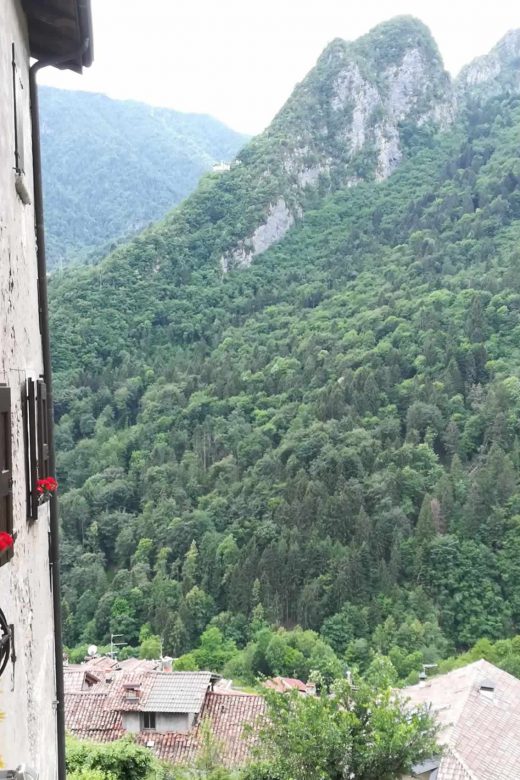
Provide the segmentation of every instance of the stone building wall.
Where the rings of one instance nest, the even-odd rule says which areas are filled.
[[[48,550],[49,516],[48,506],[40,507],[38,520],[30,524],[27,519],[25,461],[22,410],[22,390],[28,378],[39,379],[43,370],[37,291],[37,266],[33,205],[23,203],[15,187],[15,133],[13,93],[12,47],[15,43],[17,108],[21,115],[22,139],[24,154],[24,184],[32,201],[31,129],[29,91],[29,59],[25,19],[18,0],[2,0],[0,14],[0,383],[11,388],[13,528],[17,536],[12,559],[0,567],[0,606],[9,622],[14,624],[16,664],[9,663],[0,680],[0,710],[5,716],[0,722],[0,756],[8,770],[24,762],[38,771],[41,780],[54,780],[57,774],[53,616]]]

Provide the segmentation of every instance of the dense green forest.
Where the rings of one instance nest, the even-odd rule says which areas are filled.
[[[210,664],[244,679],[270,673],[338,675],[347,663],[367,670],[383,655],[390,657],[399,679],[414,678],[423,663],[435,663],[486,638],[497,659],[516,656],[517,640],[495,644],[520,632],[520,96],[505,91],[487,100],[468,94],[449,129],[408,121],[399,126],[404,159],[390,177],[377,181],[367,152],[364,177],[354,186],[344,186],[339,175],[297,194],[303,212],[287,235],[246,268],[223,273],[218,259],[261,216],[280,181],[280,148],[291,147],[298,122],[298,102],[315,100],[316,125],[330,96],[329,59],[322,59],[269,130],[241,152],[242,164],[222,177],[206,176],[196,192],[165,220],[94,266],[54,277],[51,286],[61,516],[65,641],[68,646],[108,639],[110,632],[122,634],[131,647],[144,647],[157,635],[185,669]],[[425,35],[408,20],[379,27],[370,47],[388,65],[403,57],[403,32]]]
[[[208,116],[187,114],[130,101],[114,100],[99,94],[40,87],[42,157],[45,194],[48,263],[51,268],[76,262],[91,262],[106,253],[107,247],[145,227],[165,214],[193,191],[201,175],[211,169],[213,162],[232,160],[247,138]]]

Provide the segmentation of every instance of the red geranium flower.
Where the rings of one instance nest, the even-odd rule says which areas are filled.
[[[13,537],[9,534],[5,532],[0,532],[0,553],[12,547],[14,543]]]
[[[46,493],[51,493],[56,491],[58,484],[56,480],[52,477],[48,477],[41,479],[37,480],[36,487],[37,492],[41,494]]]
[[[38,495],[38,504],[41,505],[50,500],[52,495],[58,489],[58,484],[54,477],[48,477],[37,480],[35,488]]]

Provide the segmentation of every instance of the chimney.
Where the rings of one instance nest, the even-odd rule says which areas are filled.
[[[172,667],[173,659],[170,657],[166,656],[161,658],[161,670],[164,672],[172,672]]]

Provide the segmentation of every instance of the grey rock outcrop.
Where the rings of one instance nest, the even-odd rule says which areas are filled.
[[[270,204],[266,220],[258,226],[250,238],[243,241],[229,254],[221,257],[221,267],[224,273],[234,267],[246,267],[250,265],[254,257],[265,251],[284,236],[294,223],[294,215],[288,208],[283,198],[281,196],[274,204]]]
[[[514,94],[520,94],[520,30],[510,30],[488,54],[477,58],[462,69],[455,82],[458,102],[462,105],[469,99],[488,99],[505,93]]]
[[[418,127],[431,123],[442,129],[453,120],[454,103],[451,83],[427,28],[416,20],[406,17],[381,25],[355,43],[335,40],[327,47],[314,69],[297,88],[264,135],[272,149],[279,149],[279,170],[275,172],[277,190],[267,205],[267,217],[233,248],[221,257],[222,270],[249,265],[253,259],[281,239],[304,212],[308,191],[324,186],[326,192],[342,186],[354,186],[365,178],[385,179],[396,169],[404,154],[401,126],[405,121]]]
[[[258,224],[250,226],[249,233],[222,255],[220,262],[223,270],[246,266],[281,239],[304,213],[314,190],[324,194],[345,186],[352,187],[367,179],[384,180],[394,172],[406,154],[412,139],[422,133],[446,130],[457,119],[471,98],[486,98],[505,93],[520,93],[520,31],[509,32],[489,54],[470,63],[454,83],[443,66],[439,52],[427,28],[419,21],[410,17],[398,17],[375,28],[365,36],[351,43],[338,39],[331,42],[319,59],[316,66],[300,84],[260,140],[268,147],[267,166],[258,168],[253,191],[258,184],[263,199]]]

